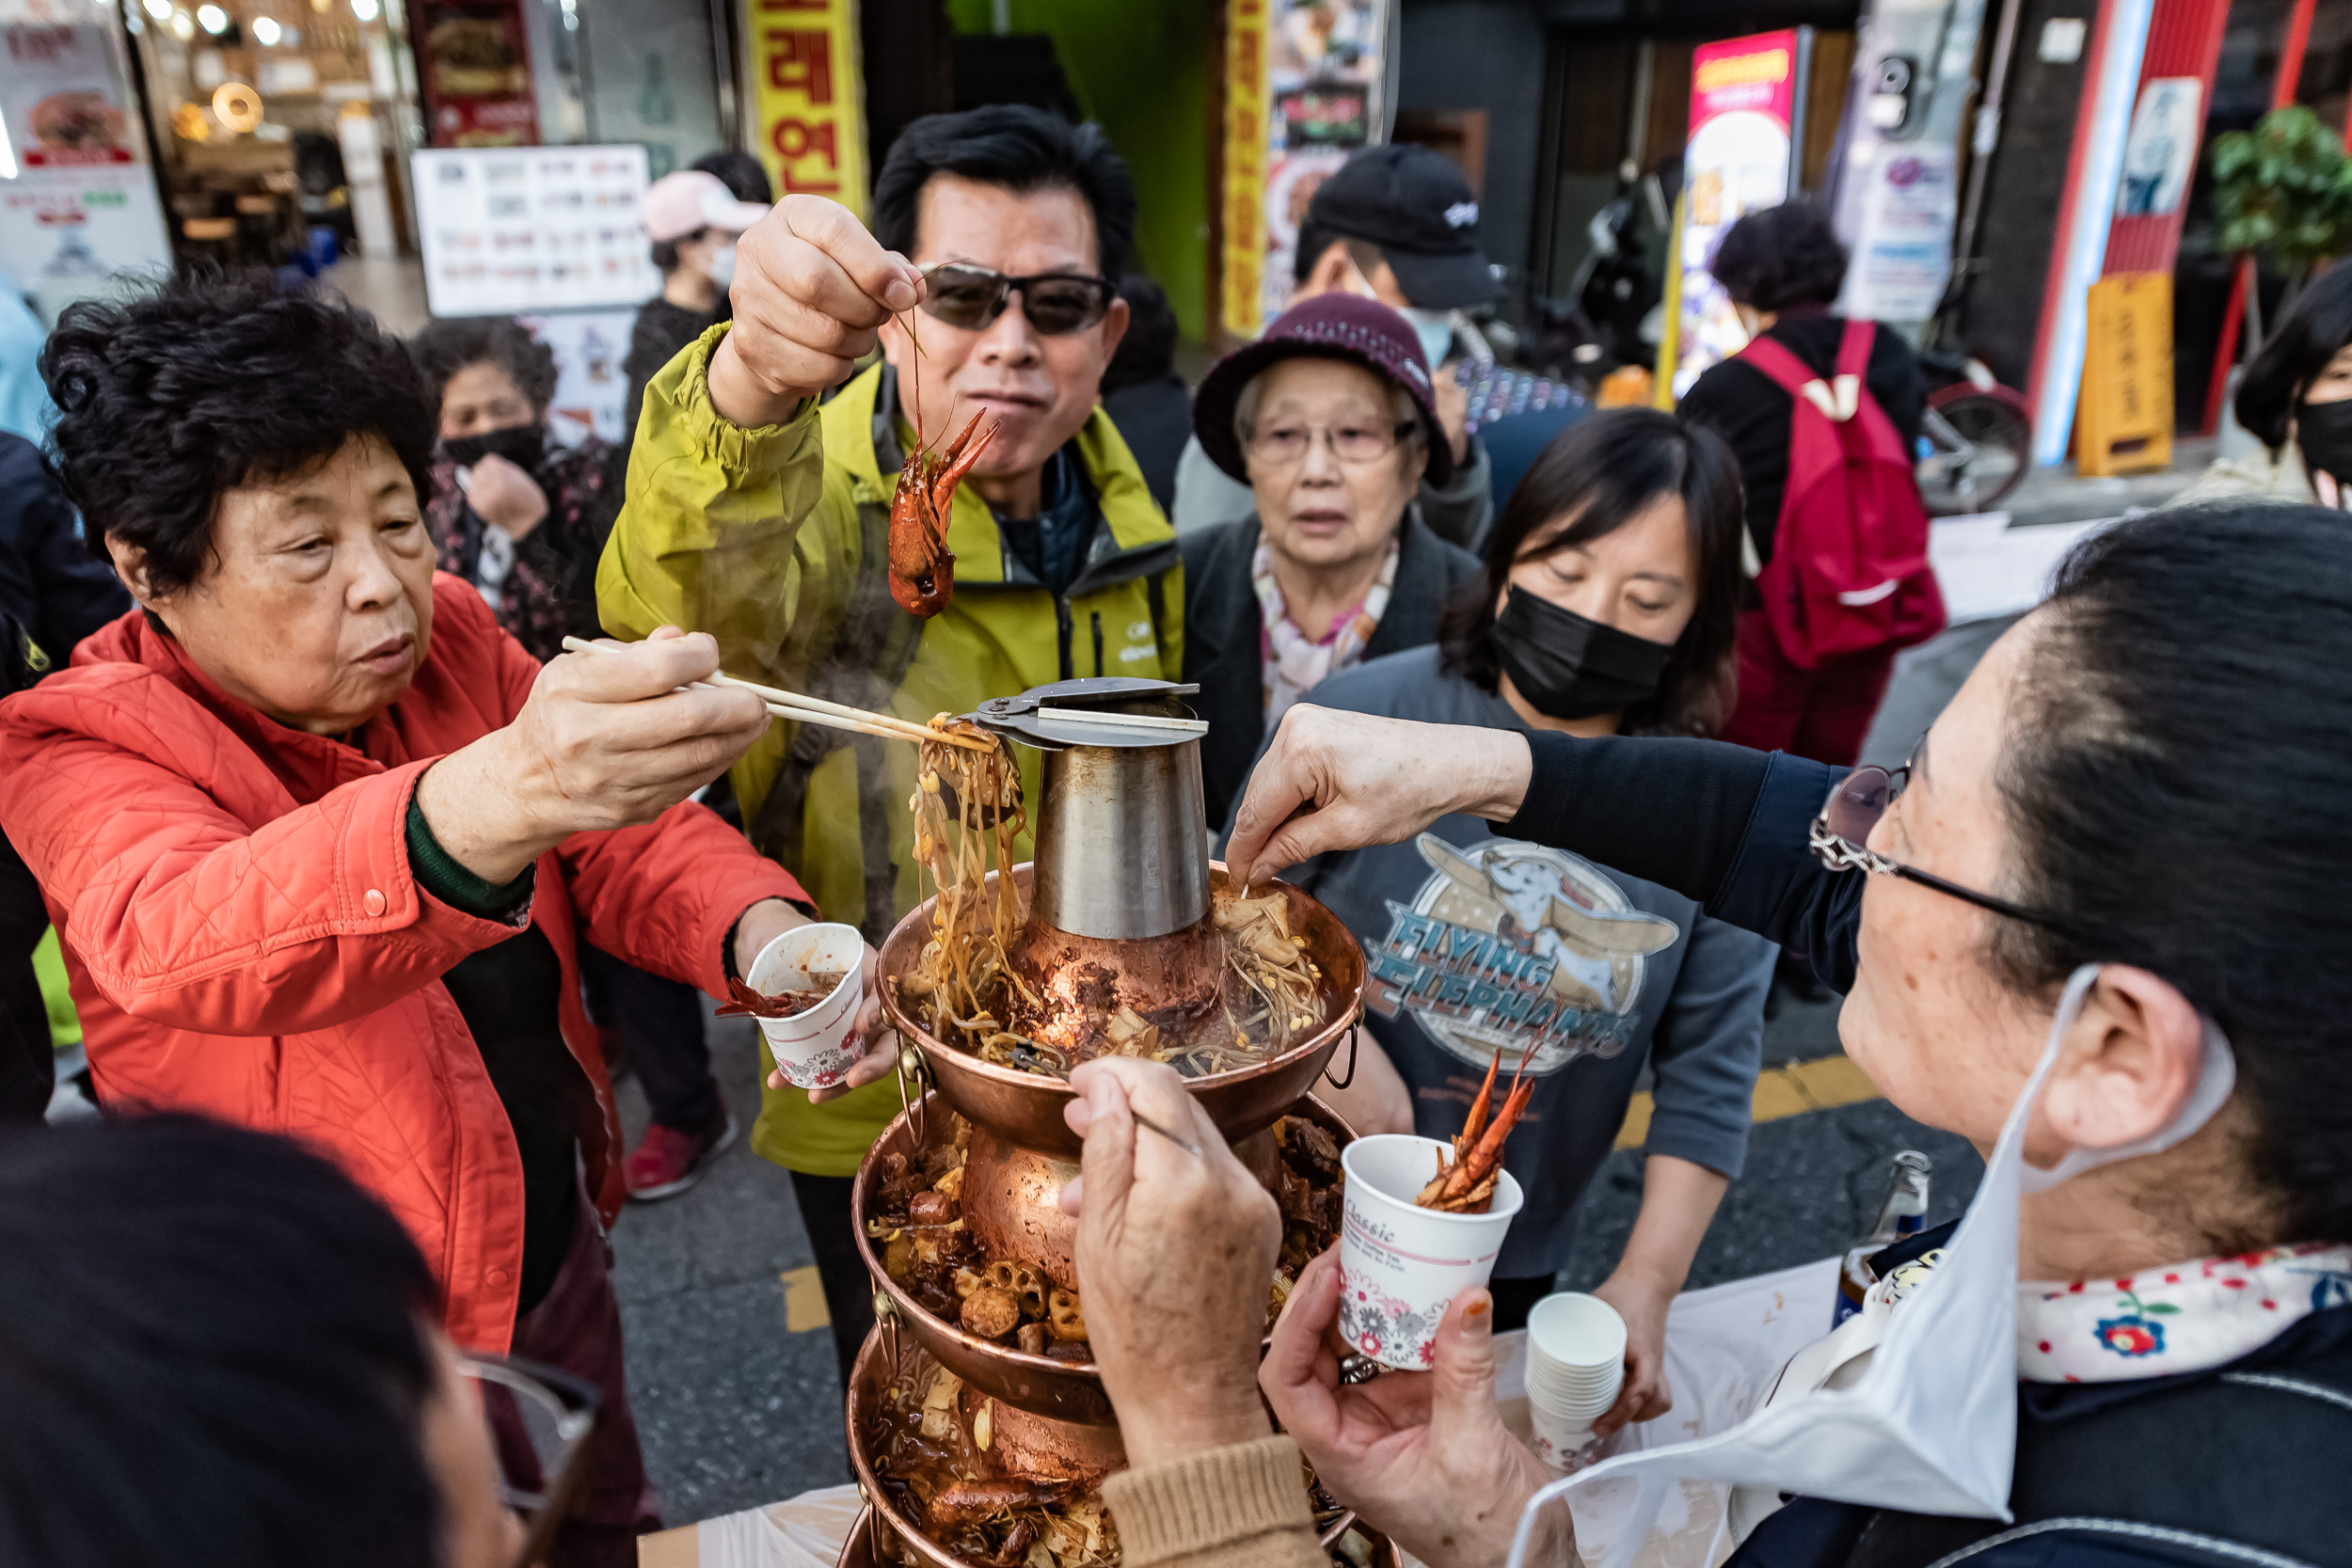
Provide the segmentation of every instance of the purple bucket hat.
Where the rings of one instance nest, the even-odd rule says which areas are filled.
[[[1248,468],[1233,420],[1243,389],[1262,371],[1279,360],[1297,356],[1324,356],[1357,363],[1404,390],[1414,402],[1427,437],[1424,476],[1431,484],[1444,484],[1454,473],[1454,455],[1437,415],[1431,371],[1413,328],[1399,313],[1376,300],[1335,291],[1297,303],[1270,324],[1262,337],[1218,361],[1200,386],[1193,404],[1193,427],[1204,451],[1222,471],[1247,483]]]

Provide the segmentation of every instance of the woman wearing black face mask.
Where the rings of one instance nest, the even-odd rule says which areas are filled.
[[[1629,1366],[1623,1394],[1598,1430],[1661,1415],[1671,1401],[1661,1371],[1664,1318],[1726,1183],[1741,1167],[1773,948],[1705,915],[1692,900],[1571,854],[1500,838],[1483,819],[1450,815],[1413,840],[1322,857],[1289,873],[1344,919],[1368,952],[1371,1011],[1351,1089],[1332,1097],[1358,1130],[1451,1137],[1498,1048],[1506,1077],[1524,1061],[1536,1086],[1530,1115],[1536,1135],[1513,1138],[1505,1159],[1529,1198],[1494,1269],[1496,1327],[1517,1327],[1569,1259],[1578,1197],[1613,1144],[1645,1061],[1657,1074],[1643,1210],[1614,1274],[1598,1290],[1628,1320]],[[1661,411],[1628,408],[1597,413],[1547,446],[1499,515],[1482,575],[1465,586],[1435,645],[1375,659],[1316,686],[1311,704],[1416,721],[1579,734],[1709,735],[1729,708],[1740,576],[1740,488],[1736,462],[1721,440]]]
[[[2237,420],[2269,450],[2253,457],[2219,458],[2172,505],[2237,496],[2319,504],[2340,512],[2352,512],[2352,267],[2339,264],[2306,287],[2295,306],[2246,368],[2233,401]]]
[[[544,663],[561,654],[564,638],[602,636],[595,597],[595,572],[624,496],[619,452],[592,435],[571,449],[549,443],[545,420],[557,378],[552,353],[511,317],[436,320],[409,342],[410,352],[439,398],[439,431],[425,516],[443,569],[474,583],[504,628]],[[675,1196],[694,1184],[738,1135],[709,1066],[699,997],[692,987],[634,968],[583,942],[581,974],[593,1013],[615,1036],[646,1093],[652,1115],[646,1134],[622,1163],[628,1196],[643,1202]]]
[[[591,436],[570,448],[548,441],[546,421],[557,377],[553,354],[511,317],[434,320],[409,342],[410,351],[439,399],[439,435],[426,516],[443,568],[475,584],[502,626],[542,662],[559,655],[564,636],[600,636],[594,592],[594,572],[623,497],[612,447]]]

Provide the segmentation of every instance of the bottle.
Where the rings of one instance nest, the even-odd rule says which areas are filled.
[[[1845,1255],[1839,1275],[1839,1291],[1834,1307],[1833,1329],[1861,1310],[1865,1295],[1877,1278],[1867,1260],[1879,1251],[1922,1229],[1928,1208],[1931,1164],[1924,1153],[1905,1149],[1893,1156],[1888,1182],[1874,1224]]]

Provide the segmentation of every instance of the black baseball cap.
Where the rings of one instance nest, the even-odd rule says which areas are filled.
[[[1479,202],[1463,171],[1442,153],[1420,145],[1397,144],[1360,149],[1316,189],[1302,228],[1377,245],[1411,305],[1433,309],[1461,309],[1491,301],[1502,293],[1479,242]]]

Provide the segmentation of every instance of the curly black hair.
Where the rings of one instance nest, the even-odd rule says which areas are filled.
[[[427,380],[437,408],[449,381],[467,366],[486,362],[504,370],[542,419],[555,392],[558,372],[553,352],[513,317],[435,318],[408,341],[409,353]]]
[[[1720,242],[1709,270],[1734,301],[1760,311],[1780,311],[1793,306],[1835,304],[1841,290],[1849,258],[1826,212],[1816,204],[1795,200],[1750,214],[1739,219]]]
[[[109,562],[108,538],[143,550],[153,588],[166,593],[197,580],[208,562],[215,506],[222,493],[247,482],[295,474],[340,451],[354,436],[378,436],[405,467],[421,503],[437,433],[434,398],[402,343],[361,309],[308,287],[288,287],[270,274],[185,274],[153,291],[120,302],[82,301],[66,308],[40,355],[40,372],[59,412],[47,442],[51,463],[86,520],[85,535],[95,557]]]

